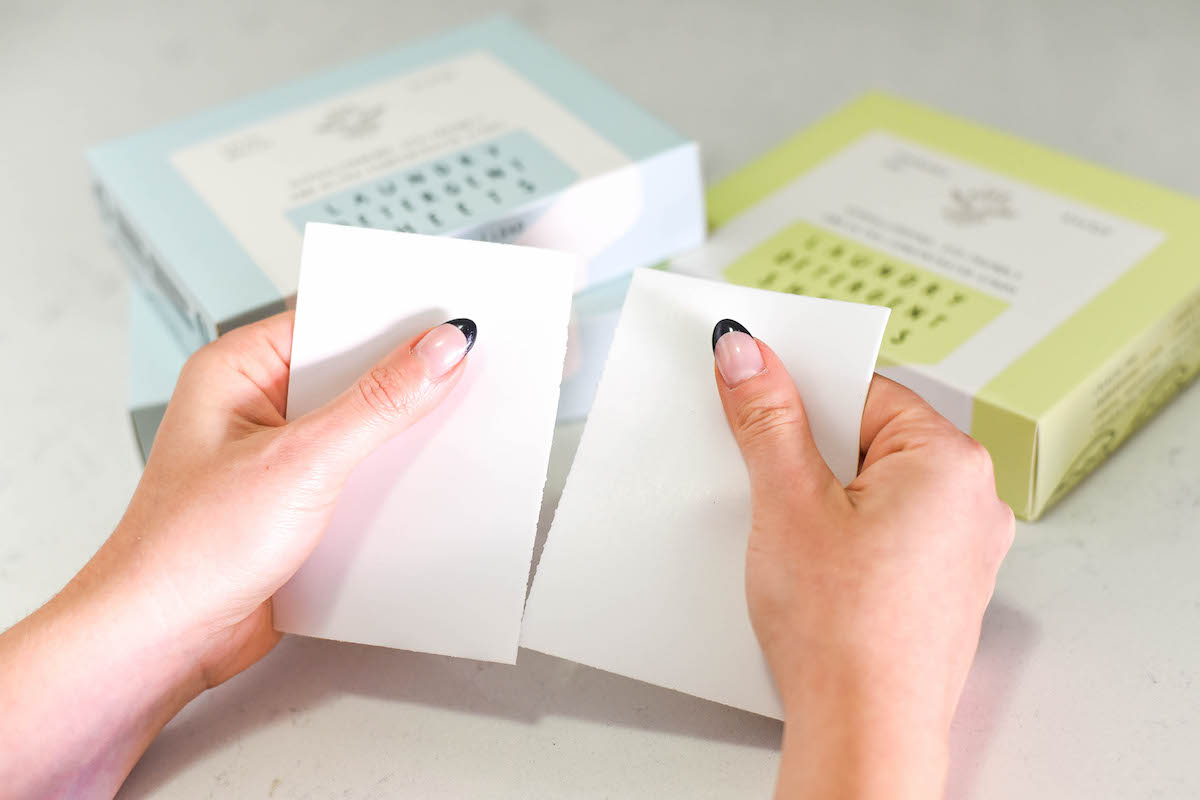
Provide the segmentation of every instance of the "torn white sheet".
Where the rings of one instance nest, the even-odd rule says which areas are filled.
[[[584,419],[589,411],[600,379],[632,275],[627,275],[576,295],[573,299],[572,318],[569,331],[567,361],[560,394],[557,419],[560,423]]]
[[[838,479],[847,483],[856,475],[861,414],[889,310],[753,289],[644,269],[635,274],[584,433],[537,570],[523,625],[522,646],[768,716],[781,717],[780,704],[749,622],[743,584],[744,557],[750,520],[749,487],[746,469],[723,414],[714,381],[711,332],[718,319],[734,318],[776,351],[801,390],[817,444]]]
[[[515,662],[521,615],[549,455],[564,354],[576,257],[546,250],[309,223],[303,244],[287,413],[293,419],[332,399],[397,345],[425,329],[459,316],[474,319],[480,332],[460,382],[445,404],[363,462],[350,478],[323,539],[297,575],[274,596],[274,621],[279,630],[313,636],[506,663]]]

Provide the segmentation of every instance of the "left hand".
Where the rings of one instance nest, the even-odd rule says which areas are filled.
[[[291,577],[315,547],[328,522],[343,485],[356,465],[379,445],[402,432],[434,408],[458,382],[469,343],[463,332],[453,324],[442,324],[404,344],[326,407],[290,423],[285,422],[293,314],[289,312],[234,331],[197,352],[186,364],[158,432],[144,474],[126,514],[105,548],[115,570],[135,567],[162,613],[162,622],[188,632],[206,686],[215,686],[260,658],[280,639],[271,624],[270,596]]]
[[[422,418],[447,396],[462,375],[476,329],[468,319],[447,322],[405,342],[328,405],[289,423],[286,419],[293,313],[285,313],[231,332],[193,354],[184,367],[129,508],[108,541],[57,597],[0,637],[0,753],[0,785],[17,796],[101,796],[113,793],[159,728],[196,694],[233,676],[262,657],[281,637],[272,627],[271,595],[295,573],[321,537],[345,481],[363,457]],[[36,748],[23,732],[40,727]]]

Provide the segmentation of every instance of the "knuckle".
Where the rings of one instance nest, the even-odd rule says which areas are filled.
[[[773,441],[780,437],[789,435],[805,422],[802,412],[794,404],[767,397],[755,399],[740,406],[735,413],[734,425],[741,439],[747,443]]]
[[[964,435],[957,457],[960,468],[964,470],[967,475],[973,478],[982,478],[990,480],[994,479],[994,467],[991,455],[985,446],[973,438]]]
[[[985,561],[991,569],[997,569],[1004,560],[1012,546],[1015,538],[1015,516],[1010,506],[996,499],[997,511],[987,526],[983,553]]]
[[[411,376],[401,369],[389,366],[375,366],[357,382],[357,388],[362,399],[368,410],[387,421],[408,416],[412,413],[418,399],[413,389]]]
[[[336,445],[331,448],[329,440],[307,425],[293,425],[278,429],[265,445],[256,451],[244,466],[243,476],[247,484],[255,484],[261,487],[271,486],[286,493],[293,504],[302,503],[306,507],[324,508],[323,500],[330,492],[330,468],[337,458]]]
[[[303,426],[286,426],[279,429],[257,453],[259,464],[266,469],[290,468],[307,462],[313,450],[311,443],[304,435]]]
[[[219,340],[204,345],[189,356],[182,367],[180,374],[180,381],[202,375],[221,362],[222,358]]]
[[[1015,515],[1012,509],[1008,504],[1001,501],[999,504],[1001,508],[1000,514],[1001,518],[1000,528],[1001,534],[1000,539],[1002,546],[1002,554],[1007,552],[1015,541],[1016,520]]]

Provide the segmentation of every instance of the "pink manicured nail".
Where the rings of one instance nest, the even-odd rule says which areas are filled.
[[[732,320],[722,320],[714,327],[713,338],[713,349],[718,369],[727,386],[733,388],[763,371],[765,367],[761,352],[756,341],[743,326]]]
[[[442,377],[458,364],[474,345],[477,334],[477,328],[474,322],[468,319],[460,318],[448,322],[431,329],[414,347],[413,352],[425,365],[428,374],[433,377]]]

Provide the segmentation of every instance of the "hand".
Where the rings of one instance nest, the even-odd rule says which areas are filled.
[[[293,314],[288,313],[233,331],[194,355],[186,364],[159,430],[143,478],[121,523],[107,547],[118,551],[118,568],[126,568],[135,553],[167,624],[193,632],[197,663],[208,687],[218,684],[264,655],[280,637],[271,626],[270,596],[291,577],[315,547],[328,522],[345,480],[366,455],[428,413],[446,396],[461,375],[460,362],[475,339],[474,323],[461,321],[471,337],[449,322],[409,341],[324,408],[291,423],[285,422]]]
[[[997,498],[988,451],[953,426],[910,390],[877,375],[872,382],[861,421],[861,473],[844,489],[833,476],[813,443],[799,392],[775,354],[738,325],[723,321],[715,333],[716,382],[726,414],[749,469],[753,514],[746,565],[746,588],[751,620],[785,705],[784,753],[779,784],[779,796],[923,798],[940,797],[945,776],[949,727],[977,646],[982,616],[993,592],[997,570],[1015,535],[1012,511]]]
[[[345,480],[365,456],[427,414],[452,390],[465,368],[463,359],[475,340],[475,324],[463,319],[440,325],[405,343],[327,406],[291,422],[285,421],[293,316],[289,312],[233,331],[197,352],[185,365],[161,425],[140,484],[115,532],[67,588],[46,606],[0,637],[0,743],[17,775],[0,774],[9,791],[25,785],[30,796],[112,794],[158,729],[196,693],[217,685],[262,657],[280,638],[272,626],[270,597],[300,566],[321,537]],[[25,759],[20,731],[47,727],[39,720],[50,719],[50,743],[43,736]],[[39,691],[30,692],[22,679],[38,669],[47,677]],[[78,687],[79,663],[89,665],[89,687]]]

